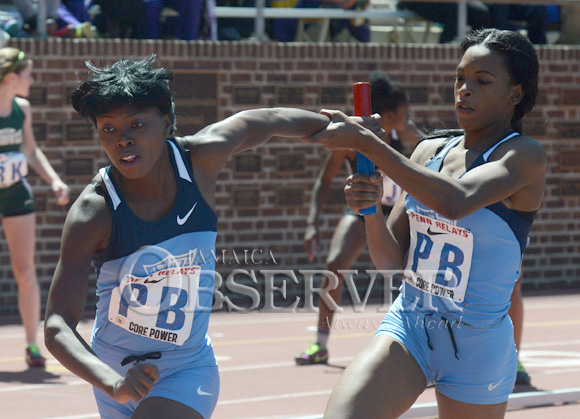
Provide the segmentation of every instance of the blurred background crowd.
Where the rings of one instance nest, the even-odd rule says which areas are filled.
[[[116,38],[231,41],[252,38],[254,34],[254,18],[220,17],[216,15],[216,7],[255,7],[256,0],[0,0],[0,38],[38,36],[39,22],[46,27],[46,36],[73,38]],[[267,37],[272,41],[289,42],[316,39],[304,36],[305,31],[325,31],[324,36],[316,36],[317,40],[368,42],[414,42],[413,33],[421,32],[421,42],[451,43],[457,39],[457,4],[452,2],[429,2],[382,0],[266,0],[266,7],[323,9],[336,8],[351,10],[391,9],[395,11],[406,11],[405,20],[398,19],[405,33],[404,37],[391,26],[368,19],[330,19],[322,26],[323,19],[267,19],[266,24]],[[467,18],[470,29],[490,27],[523,31],[534,44],[558,43],[563,44],[580,44],[580,3],[563,6],[552,4],[547,0],[545,5],[514,2],[504,4],[469,1]],[[39,7],[43,7],[42,19],[38,18]]]

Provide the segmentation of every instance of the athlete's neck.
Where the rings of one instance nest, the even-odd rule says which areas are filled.
[[[464,148],[476,151],[481,150],[485,150],[504,138],[514,132],[513,128],[510,126],[501,126],[497,127],[492,127],[486,131],[470,132],[466,132],[464,136]]]
[[[13,103],[14,95],[9,92],[2,89],[0,89],[0,117],[6,117],[10,116],[13,110]]]

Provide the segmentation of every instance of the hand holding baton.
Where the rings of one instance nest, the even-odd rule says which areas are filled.
[[[353,84],[354,110],[355,116],[364,116],[366,117],[371,116],[371,107],[370,84],[367,82],[360,82]],[[356,154],[357,162],[357,172],[369,175],[375,172],[375,166],[373,162],[361,153],[357,152]],[[359,210],[361,215],[372,215],[376,213],[376,205]]]

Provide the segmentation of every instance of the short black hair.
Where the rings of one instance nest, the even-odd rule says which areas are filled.
[[[171,119],[171,135],[175,134],[175,108],[168,82],[173,79],[173,74],[161,67],[155,68],[151,65],[156,61],[156,56],[152,55],[144,59],[135,61],[122,59],[109,66],[98,68],[88,61],[84,64],[94,73],[91,79],[81,84],[72,94],[71,102],[74,109],[84,118],[96,125],[96,117],[118,108],[128,106],[140,109],[157,106],[164,115],[169,115]]]
[[[372,73],[369,77],[369,81],[371,93],[371,106],[372,112],[381,114],[385,111],[395,112],[401,105],[409,102],[409,98],[404,88],[398,83],[391,80],[386,73],[379,71]]]

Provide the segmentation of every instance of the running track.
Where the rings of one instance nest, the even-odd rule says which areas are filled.
[[[219,312],[213,313],[209,331],[220,366],[221,384],[220,401],[214,413],[213,419],[246,419],[319,418],[323,411],[330,392],[346,366],[370,339],[384,313],[377,311],[377,306],[369,306],[361,313],[354,313],[349,309],[340,315],[330,340],[331,359],[329,365],[301,367],[294,366],[293,356],[304,349],[314,336],[312,328],[316,320],[315,313],[273,313],[253,312],[245,314]],[[55,360],[50,357],[46,370],[28,370],[23,359],[23,333],[20,326],[3,318],[5,324],[0,326],[0,417],[15,419],[86,419],[99,417],[90,386],[66,370]],[[525,295],[525,320],[523,344],[520,356],[532,377],[533,388],[517,389],[523,391],[564,389],[580,386],[580,293],[567,292],[560,295],[546,295],[539,293]],[[554,418],[563,419],[580,418],[580,404],[568,404],[508,411],[507,418],[514,419]],[[79,325],[79,332],[88,339],[93,321],[88,319]],[[426,403],[435,401],[434,389],[430,388],[419,398],[418,403]]]

